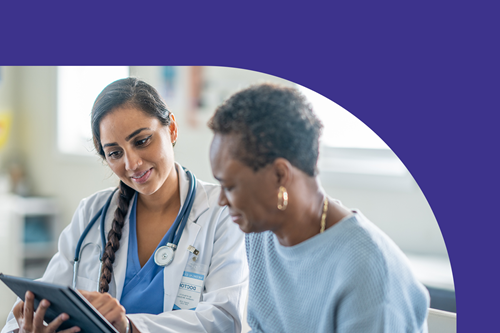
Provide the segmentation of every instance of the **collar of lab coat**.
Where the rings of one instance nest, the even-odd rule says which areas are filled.
[[[199,216],[210,208],[209,205],[208,196],[204,187],[200,181],[196,180],[197,183],[195,200],[192,207],[188,220],[195,222]],[[187,195],[189,190],[189,178],[187,174],[182,167],[182,166],[177,163],[175,164],[178,175],[180,191],[180,195],[181,207],[183,206]]]
[[[113,265],[113,274],[112,279],[109,285],[110,286],[109,293],[119,300],[122,292],[126,273],[128,249],[129,229],[129,219],[132,200],[125,218],[125,223],[122,229],[122,236],[120,242],[120,247],[115,256],[115,261]],[[196,222],[200,215],[207,211],[210,207],[207,193],[202,182],[196,180],[197,185],[196,194],[186,227],[187,229],[190,224]],[[178,174],[181,209],[185,201],[189,188],[189,177],[180,164],[176,162],[175,167]],[[117,207],[119,192],[118,190],[114,195],[113,199],[108,209],[105,220],[106,236],[111,227],[115,211]],[[100,224],[97,228],[100,229]]]

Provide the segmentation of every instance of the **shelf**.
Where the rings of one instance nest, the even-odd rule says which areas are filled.
[[[5,248],[9,250],[12,254],[11,256],[4,256],[0,263],[0,270],[11,275],[22,275],[29,278],[36,278],[41,277],[48,263],[57,250],[57,236],[60,231],[58,227],[58,217],[59,211],[55,200],[47,197],[22,197],[10,194],[5,194],[0,199],[0,225],[8,234],[1,235],[3,238],[2,242]]]
[[[56,204],[53,199],[44,197],[22,197],[16,196],[13,209],[18,214],[26,216],[35,215],[50,215],[54,216],[57,215],[58,211]]]

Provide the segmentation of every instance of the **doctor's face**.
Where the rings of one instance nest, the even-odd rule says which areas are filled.
[[[227,205],[233,222],[237,223],[242,231],[246,233],[255,232],[260,232],[268,230],[275,230],[279,225],[278,211],[276,207],[277,199],[276,195],[277,179],[274,173],[271,165],[262,168],[256,172],[251,168],[233,157],[232,154],[240,140],[233,134],[226,135],[216,134],[212,142],[210,150],[210,161],[214,177],[220,182],[222,188],[219,198],[219,205],[223,206]]]
[[[101,142],[107,163],[114,173],[127,185],[142,194],[149,195],[167,190],[169,185],[176,185],[177,179],[174,163],[174,157],[172,144],[177,138],[177,128],[174,117],[169,126],[165,126],[155,117],[150,116],[134,106],[122,106],[113,110],[102,119],[99,127],[100,131]]]

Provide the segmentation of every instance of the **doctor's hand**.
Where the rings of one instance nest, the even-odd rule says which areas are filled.
[[[126,316],[125,308],[121,305],[117,299],[113,297],[108,293],[91,292],[82,290],[78,290],[109,322],[121,333],[125,333],[128,326],[129,322]],[[139,331],[134,327],[133,332],[136,333]]]
[[[66,320],[70,317],[64,313],[60,315],[47,325],[44,324],[44,318],[46,311],[50,306],[50,302],[46,300],[42,300],[39,305],[36,312],[34,312],[34,294],[28,291],[25,296],[25,302],[20,302],[14,307],[13,312],[19,327],[19,333],[51,333],[56,332],[57,328]],[[75,326],[69,329],[58,332],[67,333],[79,332],[80,328]]]

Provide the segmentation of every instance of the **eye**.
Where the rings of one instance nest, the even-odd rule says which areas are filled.
[[[234,188],[234,186],[222,186],[222,190],[226,192],[231,192]]]
[[[107,153],[107,158],[110,159],[117,159],[121,157],[122,153],[121,151],[112,151]]]
[[[152,135],[149,136],[143,139],[136,141],[136,146],[143,146],[148,142]]]

